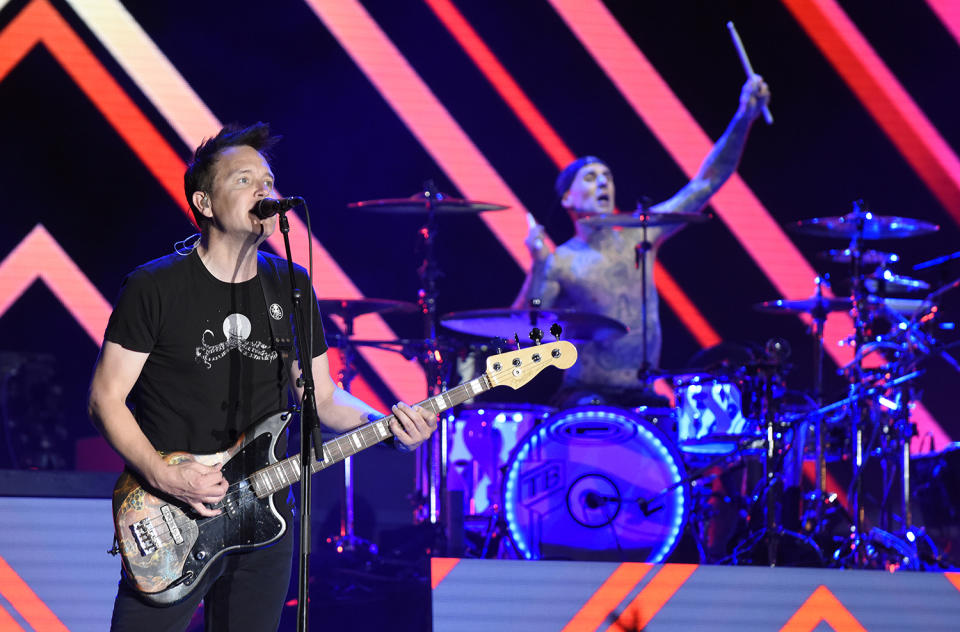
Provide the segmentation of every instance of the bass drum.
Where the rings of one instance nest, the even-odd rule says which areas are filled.
[[[528,559],[554,559],[661,562],[674,551],[684,526],[689,503],[682,458],[672,443],[651,423],[629,411],[611,407],[580,407],[557,412],[523,438],[512,455],[504,476],[503,503],[508,532],[519,556]]]

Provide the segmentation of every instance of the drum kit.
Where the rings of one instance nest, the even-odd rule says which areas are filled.
[[[790,228],[797,234],[846,240],[846,247],[820,253],[819,259],[849,267],[847,296],[832,296],[827,275],[817,277],[812,297],[769,301],[753,306],[762,313],[802,315],[809,320],[814,350],[813,391],[799,392],[785,388],[790,350],[785,340],[773,339],[764,348],[678,374],[638,365],[640,379],[671,379],[676,402],[669,407],[625,409],[593,405],[558,410],[543,405],[473,402],[442,418],[440,429],[418,454],[416,518],[439,533],[431,548],[452,555],[657,562],[668,559],[699,562],[915,568],[939,556],[911,517],[910,443],[917,430],[910,418],[911,403],[919,399],[914,383],[927,357],[942,357],[960,372],[960,368],[933,333],[942,299],[960,280],[932,290],[929,283],[893,272],[900,256],[865,247],[869,241],[916,237],[939,230],[937,226],[910,218],[874,215],[858,201],[850,214],[799,221]],[[438,327],[488,342],[535,327],[557,323],[574,343],[621,336],[628,328],[610,317],[566,308],[481,309],[436,315],[438,270],[432,249],[440,216],[495,211],[506,206],[445,197],[428,184],[413,197],[357,202],[349,206],[363,211],[425,215],[418,304],[382,299],[321,300],[321,311],[342,318],[345,333],[327,338],[344,353],[344,388],[355,374],[356,349],[363,345],[395,350],[420,360],[428,379],[428,397],[437,394],[453,376],[450,359],[480,348],[476,342],[438,337]],[[840,369],[849,387],[841,400],[828,402],[824,398],[824,327],[829,313],[848,312],[853,322],[852,361]],[[418,310],[424,319],[422,340],[370,341],[354,339],[353,320],[365,314]],[[641,212],[600,216],[580,220],[598,227],[643,229],[642,249],[647,227],[677,225],[709,218],[700,214]],[[354,547],[352,483],[348,464],[339,542]],[[828,487],[828,462],[850,464],[848,506]],[[864,488],[878,466],[882,472],[880,499],[871,506]],[[813,491],[800,497],[802,472],[813,461]],[[452,533],[450,525],[461,525],[461,499],[468,538]]]

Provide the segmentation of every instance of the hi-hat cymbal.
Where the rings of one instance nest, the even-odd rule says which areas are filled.
[[[453,331],[492,338],[497,337],[510,337],[516,333],[522,336],[526,335],[533,326],[547,331],[554,322],[563,328],[562,338],[573,341],[588,341],[606,337],[619,336],[627,333],[628,328],[617,320],[598,314],[569,309],[482,309],[449,313],[441,317],[441,325]]]
[[[355,202],[348,204],[348,208],[354,208],[366,211],[398,213],[427,213],[431,205],[434,212],[446,214],[467,214],[508,209],[505,205],[454,198],[438,192],[432,200],[427,198],[425,194],[421,192],[407,198],[390,198]]]
[[[794,300],[787,300],[783,299],[758,303],[753,306],[756,310],[769,313],[792,314],[806,313],[815,314],[819,312],[825,313],[847,311],[851,309],[852,303],[850,298],[836,298],[821,296],[815,296],[806,299]]]
[[[701,223],[712,219],[712,215],[702,213],[686,212],[672,212],[648,211],[644,213],[621,213],[597,215],[582,218],[577,221],[587,226],[598,227],[647,227],[693,223]]]
[[[884,269],[876,272],[870,275],[865,278],[865,284],[868,291],[872,293],[878,293],[882,290],[888,292],[912,292],[925,291],[930,289],[930,284],[923,280],[897,275],[888,270]]]
[[[873,266],[876,265],[887,265],[899,261],[899,256],[896,254],[869,249],[861,252],[860,256],[860,260],[863,265]],[[850,263],[853,259],[853,254],[850,248],[844,249],[832,249],[818,253],[819,258],[839,263]]]
[[[403,312],[412,312],[418,309],[417,305],[409,302],[387,299],[368,298],[348,299],[325,299],[317,301],[321,313],[336,315],[345,319],[350,320],[360,315],[376,312],[381,313],[398,311]]]
[[[797,222],[789,228],[794,232],[813,236],[843,238],[849,239],[858,236],[868,240],[912,237],[938,231],[939,226],[925,221],[902,217],[874,215],[870,212],[855,211],[843,216],[814,218]]]

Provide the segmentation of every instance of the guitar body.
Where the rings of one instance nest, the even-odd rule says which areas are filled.
[[[287,524],[275,507],[272,493],[260,499],[250,485],[248,477],[252,473],[276,462],[275,449],[277,440],[291,416],[286,410],[267,416],[250,427],[229,450],[209,455],[194,455],[180,451],[163,456],[171,465],[191,458],[207,466],[223,463],[222,472],[230,487],[220,506],[222,513],[216,517],[203,518],[173,499],[146,489],[135,475],[127,471],[122,474],[114,489],[113,505],[116,533],[127,579],[146,600],[158,605],[172,604],[186,597],[205,576],[212,563],[227,552],[247,550],[275,542],[286,532]]]
[[[207,575],[212,563],[228,552],[247,550],[273,543],[285,533],[287,524],[274,505],[273,494],[287,488],[301,477],[300,455],[278,461],[275,457],[275,446],[291,415],[286,410],[269,415],[251,426],[232,448],[209,456],[181,452],[164,455],[167,462],[173,464],[189,459],[208,465],[223,464],[222,473],[230,485],[226,497],[215,506],[223,511],[220,515],[208,518],[200,517],[174,500],[146,488],[132,473],[124,472],[114,490],[113,506],[117,540],[128,582],[147,600],[157,605],[171,604],[186,598]],[[421,402],[422,407],[436,415],[496,386],[519,388],[548,366],[565,369],[573,365],[577,357],[576,347],[566,341],[556,341],[496,355],[487,359],[487,369],[483,375]],[[310,454],[310,474],[315,473],[393,436],[390,427],[393,414],[352,430],[323,444],[319,457]]]

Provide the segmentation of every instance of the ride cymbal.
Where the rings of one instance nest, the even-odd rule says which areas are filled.
[[[412,312],[418,309],[417,304],[401,301],[388,299],[366,298],[349,299],[336,298],[317,300],[320,312],[329,315],[335,315],[348,320],[367,313],[404,312]]]
[[[694,223],[702,223],[712,219],[712,215],[702,213],[682,212],[668,212],[648,211],[643,213],[621,213],[598,215],[582,218],[577,221],[587,226],[598,227],[648,227]]]
[[[431,199],[421,192],[407,198],[392,198],[361,201],[348,204],[348,208],[354,208],[366,211],[396,213],[427,213],[432,208],[434,212],[444,214],[467,214],[508,209],[506,205],[454,198],[439,192]]]
[[[628,329],[624,324],[612,318],[599,314],[570,309],[521,309],[500,308],[463,311],[450,313],[441,317],[441,325],[453,331],[484,337],[509,337],[516,333],[523,335],[533,326],[546,330],[554,323],[560,325],[563,330],[561,337],[573,341],[587,341],[626,334]]]
[[[843,216],[815,218],[796,222],[789,228],[794,232],[813,236],[850,239],[858,236],[867,240],[902,238],[917,236],[934,232],[939,230],[939,226],[925,221],[902,217],[874,215],[870,212],[855,211]]]

